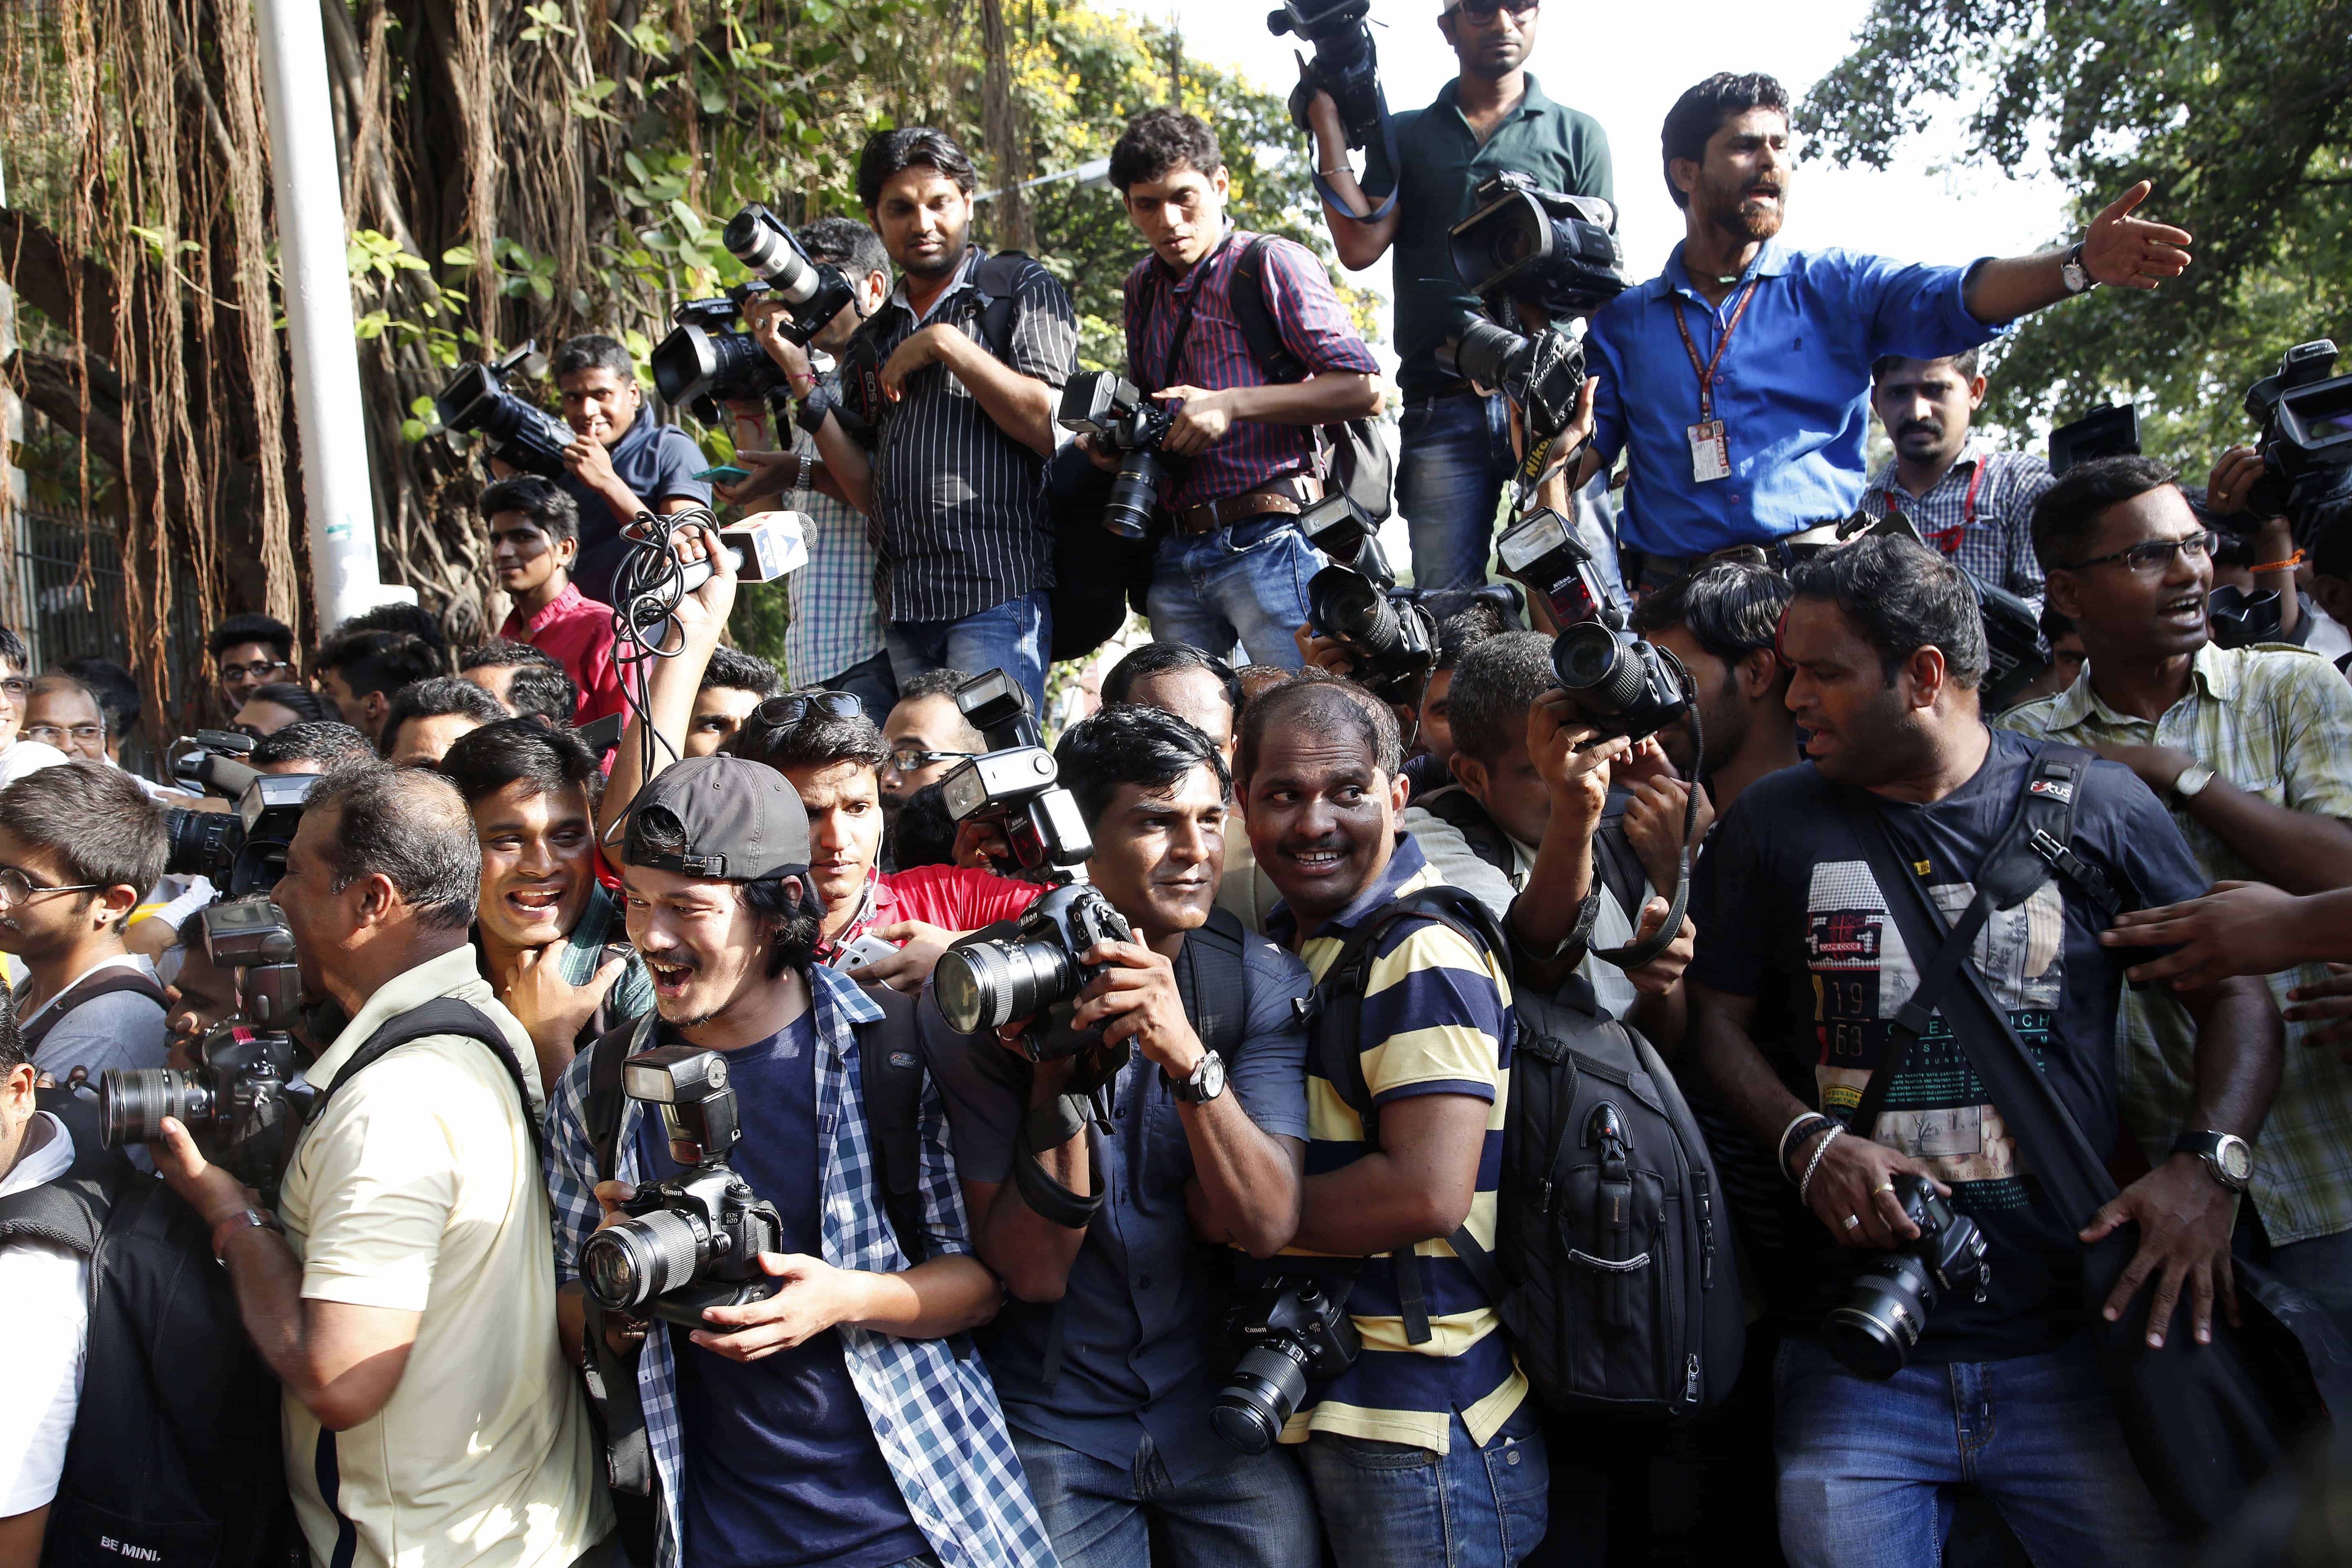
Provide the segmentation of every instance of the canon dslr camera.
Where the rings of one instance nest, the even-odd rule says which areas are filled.
[[[706,1310],[764,1300],[777,1293],[781,1283],[760,1268],[760,1254],[782,1249],[782,1227],[775,1206],[758,1196],[724,1158],[740,1139],[736,1101],[722,1053],[676,1044],[632,1055],[623,1065],[623,1089],[627,1097],[658,1109],[675,1161],[692,1168],[672,1179],[640,1185],[621,1208],[629,1217],[597,1230],[582,1248],[581,1271],[587,1295],[604,1310],[701,1327]]]
[[[1024,689],[1001,668],[977,675],[957,690],[957,702],[967,721],[982,734],[992,751],[961,763],[941,780],[942,797],[951,820],[985,822],[1000,829],[1012,861],[1009,871],[1026,879],[1055,883],[1069,880],[1093,852],[1091,837],[1071,794],[1058,785],[1058,768],[1051,752],[1045,748]]]
[[[1333,563],[1318,571],[1307,584],[1310,628],[1339,644],[1349,653],[1357,682],[1389,702],[1414,702],[1437,658],[1436,627],[1433,616],[1412,594],[1396,589],[1394,575],[1379,544],[1375,526],[1344,492],[1334,492],[1302,511],[1297,521],[1302,534]]]
[[[1254,1298],[1237,1304],[1226,1316],[1225,1332],[1243,1348],[1237,1364],[1212,1405],[1211,1423],[1221,1438],[1240,1453],[1266,1453],[1295,1413],[1310,1379],[1328,1379],[1348,1369],[1360,1351],[1360,1336],[1343,1310],[1347,1290],[1329,1295],[1314,1280],[1277,1279],[1265,1283]]]
[[[1087,436],[1096,450],[1120,458],[1102,521],[1107,531],[1131,541],[1146,538],[1158,503],[1158,491],[1169,470],[1160,448],[1174,421],[1172,414],[1109,371],[1077,374],[1066,384],[1056,422],[1065,429]]]
[[[1847,1301],[1829,1313],[1822,1328],[1825,1345],[1855,1375],[1888,1379],[1902,1368],[1926,1330],[1929,1312],[1938,1300],[1959,1298],[1986,1301],[1991,1277],[1985,1238],[1972,1218],[1956,1210],[1926,1178],[1906,1173],[1892,1177],[1896,1200],[1921,1234],[1901,1249],[1878,1254],[1855,1282]]]
[[[543,361],[530,340],[491,363],[471,363],[458,366],[435,400],[436,414],[443,428],[449,433],[480,435],[486,454],[520,471],[551,480],[566,473],[562,452],[578,438],[569,425],[505,388],[508,378],[518,371],[535,376],[543,372]]]

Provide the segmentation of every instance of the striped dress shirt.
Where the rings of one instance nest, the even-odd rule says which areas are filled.
[[[2047,462],[2032,454],[1993,451],[1973,437],[1945,474],[1925,495],[1913,496],[1899,484],[1893,463],[1873,477],[1862,500],[1862,510],[1883,519],[1891,508],[1906,516],[1927,540],[1979,579],[2022,597],[2040,609],[2045,581],[2032,545],[2031,525],[2033,507],[2056,480]]]

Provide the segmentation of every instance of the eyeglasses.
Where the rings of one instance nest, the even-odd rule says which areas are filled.
[[[1483,24],[1492,21],[1499,10],[1508,9],[1515,17],[1523,17],[1538,10],[1538,0],[1463,0],[1460,4],[1448,8],[1444,15],[1465,14],[1473,20]]]
[[[967,752],[926,750],[909,746],[893,748],[888,759],[889,765],[899,773],[908,774],[929,766],[969,759],[975,754]]]
[[[763,700],[754,711],[754,716],[762,725],[782,729],[794,728],[814,713],[835,718],[861,717],[864,713],[862,702],[855,694],[837,691],[817,691],[803,693],[791,693]]]
[[[36,896],[55,893],[99,890],[97,884],[47,886],[35,882],[23,870],[11,867],[0,868],[0,907],[14,907],[28,901]]]
[[[27,678],[14,677],[0,679],[0,696],[5,696],[8,701],[21,703],[28,695],[30,681]]]
[[[2154,576],[2168,569],[2175,553],[2191,562],[2209,559],[2218,542],[2218,535],[2210,530],[2178,539],[2149,541],[2122,551],[2078,561],[2067,569],[2079,570],[2105,563],[2122,562],[2134,574]]]
[[[103,723],[61,726],[47,724],[25,726],[20,732],[24,738],[61,749],[68,736],[81,743],[101,743],[107,734]]]
[[[289,662],[285,660],[272,660],[246,665],[226,664],[219,667],[219,677],[224,683],[238,683],[248,679],[267,683],[275,672],[286,671],[291,668]]]

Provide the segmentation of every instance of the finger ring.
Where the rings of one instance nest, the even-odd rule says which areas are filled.
[[[1874,1194],[1885,1194],[1892,1195],[1896,1191],[1894,1184],[1890,1179],[1884,1182],[1873,1190]]]
[[[1858,1215],[1849,1215],[1844,1221],[1844,1227],[1849,1231],[1859,1228],[1862,1222]]]

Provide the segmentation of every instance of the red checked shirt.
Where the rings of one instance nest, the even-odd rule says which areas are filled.
[[[573,723],[583,724],[623,710],[624,699],[615,660],[612,607],[584,595],[576,584],[569,584],[556,598],[526,621],[520,608],[510,614],[500,629],[500,637],[537,647],[560,661],[580,690]]]
[[[969,931],[1019,914],[1045,890],[1034,883],[1000,877],[982,869],[935,864],[898,872],[871,874],[866,905],[856,918],[819,956],[822,963],[833,951],[873,929],[908,921],[921,921],[955,931]]]

